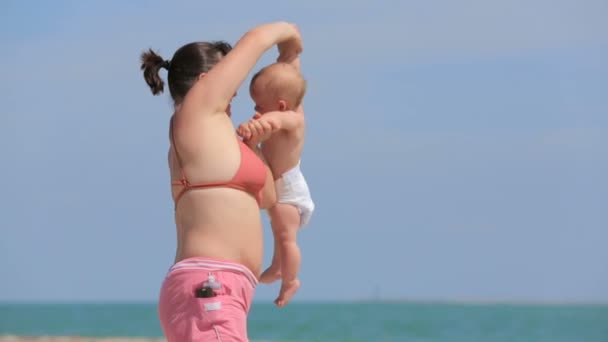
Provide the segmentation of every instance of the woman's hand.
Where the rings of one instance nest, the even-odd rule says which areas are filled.
[[[295,59],[302,53],[303,49],[301,33],[298,27],[294,24],[290,23],[288,27],[292,30],[291,35],[290,33],[291,38],[277,44],[277,47],[279,52],[279,56],[276,61],[280,62],[291,63]]]
[[[255,146],[267,139],[275,132],[279,129],[273,121],[266,121],[258,120],[260,116],[257,112],[253,119],[250,119],[248,122],[240,124],[237,130],[237,134],[243,139],[243,142],[250,146]]]

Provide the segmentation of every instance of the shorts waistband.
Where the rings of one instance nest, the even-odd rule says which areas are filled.
[[[232,262],[204,257],[190,257],[182,260],[172,265],[168,271],[167,275],[175,271],[182,270],[194,270],[217,271],[230,271],[240,273],[244,275],[249,280],[253,287],[257,287],[258,281],[251,270],[239,263]]]

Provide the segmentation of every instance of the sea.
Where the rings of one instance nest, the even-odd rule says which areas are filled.
[[[541,342],[608,342],[608,305],[507,304],[394,302],[293,302],[281,310],[268,303],[254,303],[250,312],[248,323],[249,336],[252,342],[289,342],[404,341],[449,341],[458,342],[471,341],[490,342],[507,341],[524,342],[528,341]],[[156,303],[116,304],[0,304],[0,335],[56,336],[127,337],[161,337],[162,333],[157,316]]]

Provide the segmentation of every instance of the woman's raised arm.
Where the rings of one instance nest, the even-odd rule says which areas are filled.
[[[182,112],[194,115],[202,113],[209,114],[224,113],[234,95],[251,70],[263,54],[274,45],[278,45],[281,55],[296,56],[302,51],[302,42],[298,28],[293,24],[285,22],[276,22],[258,26],[247,32],[224,58],[207,73],[203,75],[187,94],[182,104]]]

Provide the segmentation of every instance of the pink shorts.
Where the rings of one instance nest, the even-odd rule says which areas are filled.
[[[247,317],[257,282],[256,278],[250,270],[241,264],[200,257],[183,259],[171,267],[162,285],[159,302],[159,316],[161,325],[168,342],[201,342],[205,341],[232,342],[247,342]],[[211,279],[217,284],[214,297],[200,298],[195,296],[196,291],[206,282]]]

